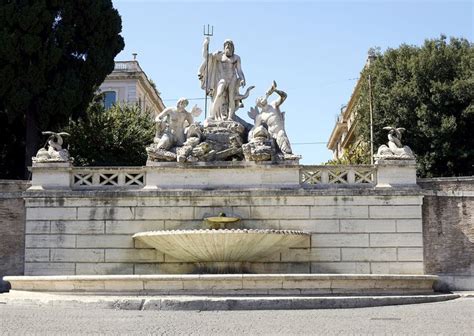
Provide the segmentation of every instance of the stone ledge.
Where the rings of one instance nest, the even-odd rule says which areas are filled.
[[[374,275],[322,274],[227,274],[223,275],[125,275],[39,276],[8,276],[3,279],[9,282],[13,290],[81,293],[101,293],[132,292],[138,294],[158,293],[167,295],[192,294],[200,294],[211,295],[248,293],[266,295],[341,294],[358,294],[362,293],[373,294],[383,293],[398,294],[425,294],[433,292],[433,283],[438,280],[438,276],[426,275]]]
[[[209,311],[222,310],[259,310],[292,309],[323,309],[346,308],[356,308],[421,303],[446,301],[459,298],[460,294],[432,294],[428,295],[378,296],[363,295],[355,296],[314,296],[309,294],[304,296],[271,296],[265,297],[255,296],[251,293],[245,296],[137,296],[133,293],[124,293],[120,295],[76,295],[53,293],[55,294],[32,292],[13,291],[2,295],[2,302],[10,306],[36,305],[40,307],[51,306],[66,308],[104,309],[125,310],[166,310],[170,311],[189,310]]]

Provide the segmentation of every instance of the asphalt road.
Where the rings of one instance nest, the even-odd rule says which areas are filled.
[[[69,309],[54,307],[31,307],[0,304],[0,335],[82,335],[86,334],[103,335],[361,335],[474,335],[474,298],[461,298],[456,300],[434,303],[367,308],[327,310],[213,311],[209,312],[189,311],[136,311],[89,309]]]

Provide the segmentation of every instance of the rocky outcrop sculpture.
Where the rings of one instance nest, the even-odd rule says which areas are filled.
[[[406,130],[403,128],[397,128],[389,126],[382,129],[388,130],[388,137],[389,141],[387,145],[383,145],[379,147],[376,157],[378,159],[387,159],[391,160],[404,159],[415,159],[415,156],[409,146],[403,146],[401,141],[402,137],[402,133]]]
[[[41,134],[49,135],[48,139],[44,147],[39,150],[38,151],[35,157],[32,158],[33,163],[38,163],[71,162],[72,160],[69,153],[67,149],[62,149],[63,141],[63,136],[70,136],[70,134],[63,132],[58,133],[49,131],[46,131]]]

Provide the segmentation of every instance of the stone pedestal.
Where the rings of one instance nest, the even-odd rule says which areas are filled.
[[[416,161],[408,159],[380,159],[375,162],[377,169],[377,183],[376,188],[383,188],[406,187],[417,187],[416,180]]]
[[[180,165],[176,163],[152,162],[147,162],[146,185],[144,189],[188,189],[199,188],[210,189],[243,188],[299,188],[299,172],[300,168],[298,164],[291,161],[287,163],[271,164],[260,164],[249,162],[234,162],[196,163]]]
[[[33,165],[30,169],[32,176],[31,187],[27,190],[42,190],[52,189],[56,190],[61,189],[71,190],[70,172],[73,166],[71,162],[48,162],[46,163],[33,163]]]

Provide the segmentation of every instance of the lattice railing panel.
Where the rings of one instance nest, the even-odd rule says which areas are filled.
[[[357,166],[301,166],[300,171],[300,184],[304,186],[315,186],[319,185],[324,186],[337,185],[341,186],[348,185],[366,185],[370,186],[376,184],[376,169],[372,166],[361,165]]]
[[[119,188],[139,188],[145,186],[145,173],[139,169],[106,169],[96,168],[98,169],[72,169],[72,189],[88,189]]]

